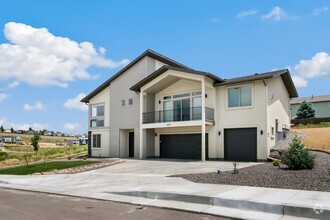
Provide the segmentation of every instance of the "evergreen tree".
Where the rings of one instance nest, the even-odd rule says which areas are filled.
[[[0,128],[0,132],[4,132],[4,129],[2,125]]]
[[[307,103],[305,99],[300,105],[297,111],[296,115],[297,115],[296,119],[303,119],[314,118],[315,116],[315,111],[312,107],[311,103],[308,102]]]
[[[14,133],[15,132],[12,126],[11,131],[11,133]]]

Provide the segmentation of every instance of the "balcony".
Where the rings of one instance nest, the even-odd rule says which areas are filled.
[[[190,108],[180,108],[169,110],[164,110],[152,112],[149,112],[143,113],[143,124],[160,123],[172,122],[193,121],[201,120],[202,118],[202,107],[194,107]],[[205,113],[206,121],[214,123],[214,109],[207,107],[205,109]]]

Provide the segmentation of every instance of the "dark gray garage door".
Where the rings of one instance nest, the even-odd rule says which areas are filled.
[[[192,159],[201,160],[201,134],[175,134],[171,135],[160,135],[160,157],[162,158],[181,159]],[[206,133],[206,159],[208,159],[208,136]]]
[[[239,128],[237,129],[225,129],[224,132],[224,148],[225,160],[234,161],[256,161],[257,159],[257,128]]]

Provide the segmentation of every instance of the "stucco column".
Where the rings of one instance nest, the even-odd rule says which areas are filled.
[[[206,133],[205,116],[205,106],[206,108],[205,101],[205,93],[206,95],[205,86],[205,80],[204,77],[201,83],[202,87],[202,123],[201,128],[202,132],[201,134],[202,138],[201,139],[202,145],[201,150],[202,150],[201,154],[202,158],[201,159],[204,163],[205,159],[205,157],[206,139],[205,133]]]
[[[139,142],[140,140],[139,147],[139,159],[143,159],[144,158],[144,154],[143,147],[144,142],[143,137],[144,139],[143,131],[142,127],[143,121],[144,99],[143,94],[144,96],[144,92],[141,91],[140,94],[140,109],[139,113],[140,119],[140,128],[139,137],[140,135]]]

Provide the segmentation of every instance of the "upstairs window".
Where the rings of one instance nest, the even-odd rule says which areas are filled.
[[[129,105],[133,105],[133,99],[129,99],[128,102]]]
[[[97,117],[104,116],[104,104],[95,104],[97,105],[92,105],[91,108],[91,117]]]
[[[91,105],[90,110],[90,125],[89,125],[91,128],[104,127],[104,113],[105,115],[104,106],[105,106],[103,102],[102,104],[95,104]]]
[[[245,86],[230,88],[228,90],[228,107],[230,108],[239,107],[243,107],[252,106],[252,87],[250,84],[249,86]]]

